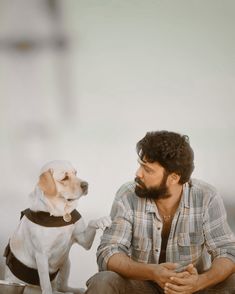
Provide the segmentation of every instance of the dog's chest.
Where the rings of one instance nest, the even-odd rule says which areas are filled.
[[[66,257],[68,253],[73,242],[72,235],[74,229],[74,225],[72,225],[61,227],[46,227],[38,225],[32,222],[25,217],[21,221],[19,226],[13,235],[10,242],[12,250],[19,259],[29,265],[35,265],[35,253],[40,252],[48,256],[49,262],[52,266],[57,264],[60,261]]]

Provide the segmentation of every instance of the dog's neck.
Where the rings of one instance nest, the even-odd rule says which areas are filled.
[[[76,208],[76,205],[75,205],[68,208],[67,209],[65,201],[62,199],[58,201],[57,199],[56,204],[56,205],[46,197],[41,189],[37,186],[36,187],[33,192],[31,192],[29,196],[30,200],[30,209],[34,211],[41,211],[48,212],[52,215],[57,216],[62,216],[66,214],[67,213],[69,213]]]
[[[44,194],[41,189],[37,186],[36,187],[33,192],[31,192],[29,196],[30,200],[30,209],[34,211],[43,211],[51,213],[52,208],[49,201],[44,195]]]

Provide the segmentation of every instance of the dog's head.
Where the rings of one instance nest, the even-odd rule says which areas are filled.
[[[41,169],[39,179],[38,186],[44,194],[47,200],[50,205],[50,210],[51,214],[56,215],[62,215],[65,213],[70,213],[77,205],[77,201],[82,195],[86,195],[88,191],[88,183],[84,181],[77,177],[77,172],[70,162],[61,160],[55,160],[44,165]]]

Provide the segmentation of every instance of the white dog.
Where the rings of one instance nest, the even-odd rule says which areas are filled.
[[[100,228],[103,229],[111,224],[110,217],[105,217],[90,221],[86,228],[84,222],[79,213],[75,210],[78,200],[82,195],[86,195],[88,191],[88,183],[79,179],[76,175],[76,171],[69,162],[56,160],[45,165],[41,170],[39,181],[35,189],[30,195],[31,204],[29,209],[22,212],[22,217],[18,227],[11,238],[5,252],[7,266],[5,279],[12,282],[23,282],[27,284],[40,285],[43,294],[76,293],[80,293],[78,289],[69,288],[67,283],[69,274],[70,263],[69,260],[69,252],[73,243],[78,243],[86,249],[90,249],[96,233],[96,229]]]

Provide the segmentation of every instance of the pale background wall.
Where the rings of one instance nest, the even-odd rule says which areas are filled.
[[[221,192],[232,213],[231,203],[234,203],[235,122],[234,117],[235,95],[235,2],[227,0],[174,0],[170,1],[156,0],[93,0],[80,1],[76,0],[56,1],[24,0],[18,1],[0,0],[0,78],[1,163],[0,248],[2,252],[7,240],[17,224],[21,210],[27,207],[27,196],[36,183],[38,170],[49,159],[70,159],[78,169],[80,175],[90,183],[89,195],[80,200],[79,209],[86,221],[109,213],[115,192],[123,182],[133,179],[136,168],[135,144],[149,130],[166,129],[188,134],[195,152],[195,171],[193,175],[215,185]],[[95,256],[100,234],[99,232],[89,253],[77,246],[72,248],[72,270],[70,280],[74,286],[84,286],[86,280],[97,270]],[[44,41],[59,34],[67,37],[68,47],[56,48]],[[17,49],[5,39],[27,39],[38,40],[40,46],[34,45],[27,49],[27,44],[18,44]],[[55,3],[61,9],[59,13],[52,9]],[[48,3],[52,6],[50,13]],[[233,226],[232,216],[230,222]]]

